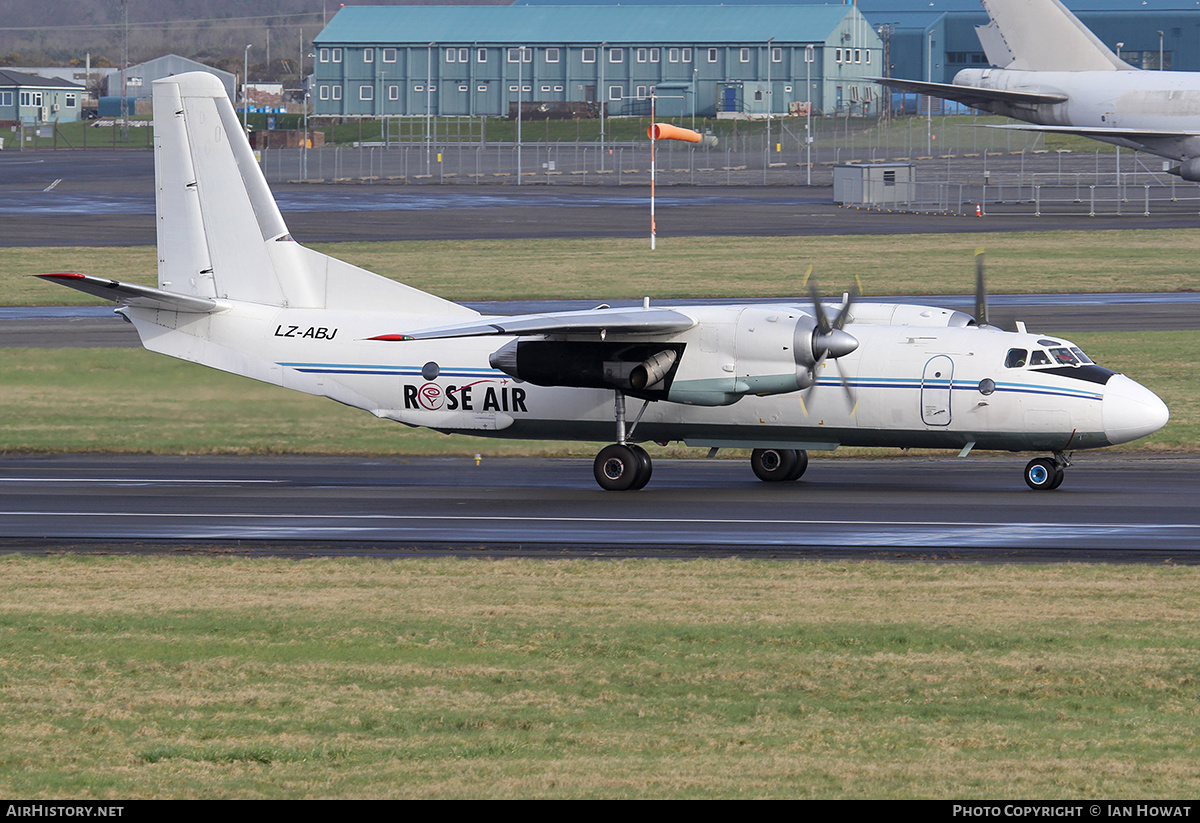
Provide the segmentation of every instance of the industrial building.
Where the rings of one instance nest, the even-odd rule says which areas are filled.
[[[82,103],[86,90],[84,86],[59,79],[48,78],[0,68],[0,124],[11,125],[27,123],[72,122],[80,119]]]
[[[614,5],[568,6],[514,5],[510,6],[379,6],[342,8],[314,41],[313,112],[325,116],[509,115],[519,103],[588,116],[602,111],[608,116],[648,114],[651,89],[664,116],[753,117],[805,112],[854,115],[878,113],[879,87],[868,79],[883,74],[883,46],[879,35],[854,5],[697,6],[693,5]]]

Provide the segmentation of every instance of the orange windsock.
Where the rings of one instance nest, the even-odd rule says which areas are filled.
[[[673,125],[664,123],[654,123],[648,129],[648,136],[654,139],[672,139],[695,143],[701,142],[702,138],[701,134],[693,130],[677,127]]]

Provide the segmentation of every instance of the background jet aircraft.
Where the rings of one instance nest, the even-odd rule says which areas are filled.
[[[766,481],[793,481],[806,470],[808,449],[834,449],[841,445],[942,448],[1047,451],[1026,466],[1025,482],[1034,489],[1055,489],[1073,451],[1135,440],[1165,426],[1169,411],[1159,398],[1138,383],[1093,363],[1078,347],[1057,336],[1006,332],[953,310],[901,304],[855,304],[852,294],[827,313],[814,289],[811,304],[671,306],[491,317],[308,249],[292,239],[221,83],[209,73],[189,73],[154,81],[154,100],[159,278],[158,289],[78,274],[42,275],[67,286],[119,302],[146,349],[354,406],[385,419],[446,432],[521,438],[617,441],[598,452],[593,476],[605,490],[638,490],[650,480],[651,457],[636,443],[682,441],[694,446],[750,448],[754,474]],[[626,399],[640,403],[627,426]]]
[[[1140,70],[1120,60],[1058,0],[981,0],[992,21],[975,29],[990,62],[999,68],[965,69],[957,73],[952,84],[878,78],[881,85],[959,102],[974,108],[1024,121],[1030,125],[1007,127],[1080,135],[1180,162],[1169,171],[1191,181],[1200,181],[1200,73]]]

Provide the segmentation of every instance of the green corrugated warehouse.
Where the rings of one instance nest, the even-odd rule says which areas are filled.
[[[607,116],[647,113],[649,91],[655,89],[661,115],[758,116],[801,112],[810,100],[813,113],[876,114],[880,90],[867,79],[881,74],[882,43],[855,6],[572,6],[379,6],[342,8],[314,41],[316,55],[313,89],[314,113],[334,116],[507,115],[517,101],[562,105],[604,102]]]

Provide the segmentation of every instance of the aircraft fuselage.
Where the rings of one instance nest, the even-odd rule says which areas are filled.
[[[1156,396],[1128,378],[1086,361],[1075,345],[1058,336],[1008,332],[988,327],[848,322],[845,328],[860,343],[854,352],[820,363],[815,387],[761,395],[745,388],[780,384],[795,371],[790,332],[773,336],[774,327],[807,314],[800,306],[673,307],[699,321],[693,329],[656,339],[652,347],[682,352],[661,401],[651,402],[630,433],[630,441],[683,441],[692,446],[815,449],[860,446],[1062,451],[1102,447],[1142,437],[1165,424],[1168,410]],[[240,304],[235,311],[198,316],[129,307],[121,310],[134,322],[148,348],[355,406],[381,417],[441,431],[533,439],[612,439],[614,389],[534,385],[490,365],[491,355],[516,338],[498,336],[443,340],[383,341],[375,338],[404,329],[406,319],[389,313],[291,309]],[[939,308],[866,304],[860,313],[879,317],[907,315],[941,325],[964,316]],[[695,392],[697,380],[708,390],[725,392],[729,401],[715,406]],[[222,352],[245,351],[250,340],[262,357],[239,354],[223,366]],[[636,396],[629,399],[631,418],[642,406]]]
[[[1065,102],[1028,104],[994,100],[987,103],[988,111],[1040,125],[1099,130],[1088,137],[1182,161],[1200,156],[1200,73],[1153,71],[1029,71],[994,69],[964,69],[956,74],[953,85],[1008,92],[1024,92],[1065,95]]]

